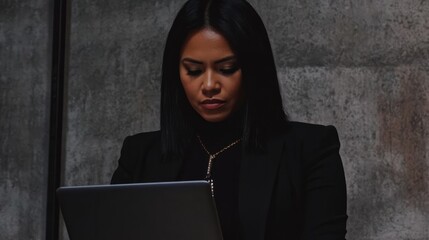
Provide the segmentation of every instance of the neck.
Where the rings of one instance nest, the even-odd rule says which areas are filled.
[[[207,122],[198,115],[195,123],[195,127],[196,134],[200,136],[202,141],[210,147],[210,145],[216,148],[216,147],[228,144],[242,137],[243,129],[243,116],[242,111],[237,111],[228,118],[223,121],[219,122]]]

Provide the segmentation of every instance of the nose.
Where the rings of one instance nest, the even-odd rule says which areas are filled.
[[[210,98],[219,93],[220,91],[220,83],[216,78],[216,74],[211,71],[207,71],[205,75],[203,80],[202,93],[206,96]]]

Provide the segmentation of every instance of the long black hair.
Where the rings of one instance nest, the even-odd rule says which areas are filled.
[[[193,136],[194,131],[190,118],[195,114],[186,97],[179,76],[179,65],[182,49],[190,34],[207,27],[213,29],[225,38],[236,56],[241,68],[243,85],[245,96],[245,102],[243,108],[243,147],[248,151],[263,149],[264,139],[267,135],[275,133],[286,125],[287,118],[283,108],[275,64],[267,32],[261,19],[257,13],[247,1],[241,0],[188,0],[178,13],[169,32],[167,39],[163,57],[161,93],[161,136],[163,156],[168,159],[182,157],[185,149]]]

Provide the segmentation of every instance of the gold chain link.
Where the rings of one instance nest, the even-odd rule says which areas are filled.
[[[212,154],[208,151],[206,147],[202,141],[199,135],[197,135],[197,137],[201,145],[207,154],[209,155],[208,166],[205,179],[209,182],[211,187],[212,197],[214,197],[214,191],[213,180],[211,177],[211,173],[212,163],[215,158],[221,153],[235,145],[242,140],[240,138],[223,148],[217,152],[213,154]]]

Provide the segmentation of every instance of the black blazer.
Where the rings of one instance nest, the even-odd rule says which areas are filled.
[[[344,173],[339,151],[340,145],[336,129],[332,126],[322,126],[293,122],[289,122],[285,131],[268,140],[266,152],[258,154],[244,154],[240,168],[239,199],[240,232],[241,238],[246,240],[279,239],[303,239],[314,240],[319,239],[330,240],[345,239],[347,214],[346,213],[346,189]],[[118,167],[112,176],[112,183],[126,183],[164,181],[176,181],[181,168],[182,161],[168,162],[160,161],[160,131],[156,131],[129,136],[124,140]]]

